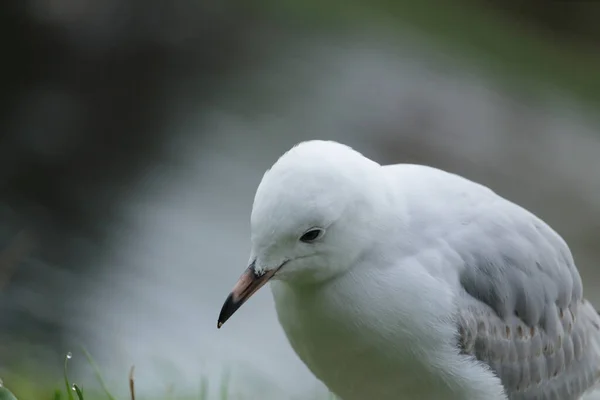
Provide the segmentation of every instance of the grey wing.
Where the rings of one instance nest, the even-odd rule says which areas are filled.
[[[519,207],[507,202],[504,207],[478,218],[478,227],[486,227],[476,235],[465,233],[453,235],[448,244],[457,249],[464,266],[460,273],[461,294],[459,298],[457,322],[459,335],[459,345],[462,352],[489,366],[500,379],[510,400],[575,400],[598,383],[600,376],[600,317],[593,307],[583,297],[581,280],[568,247],[561,237],[542,221]]]
[[[489,306],[475,299],[470,299],[471,306],[459,315],[460,348],[463,353],[474,357],[481,362],[489,366],[500,379],[510,400],[577,400],[598,381],[599,375],[598,353],[592,342],[597,340],[590,331],[594,324],[598,324],[598,316],[589,303],[583,302],[577,307],[570,307],[560,318],[560,333],[556,334],[549,333],[542,324],[529,326],[517,317],[500,318]]]

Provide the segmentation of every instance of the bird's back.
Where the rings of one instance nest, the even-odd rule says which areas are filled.
[[[399,190],[407,190],[407,211],[413,230],[422,233],[414,240],[420,240],[425,247],[444,249],[446,259],[455,259],[443,272],[430,263],[432,272],[460,286],[456,324],[461,352],[489,366],[501,380],[510,400],[577,400],[600,380],[600,317],[592,305],[584,299],[581,279],[567,244],[552,228],[530,212],[496,194],[488,188],[458,176],[429,167],[410,165],[384,166]]]

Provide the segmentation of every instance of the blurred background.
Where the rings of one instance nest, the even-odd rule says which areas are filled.
[[[61,377],[64,354],[72,350],[71,370],[74,378],[93,385],[81,345],[90,351],[116,393],[125,393],[128,368],[135,363],[139,393],[194,392],[205,378],[214,387],[226,378],[231,391],[245,394],[246,399],[311,399],[324,391],[290,349],[276,320],[269,290],[260,293],[219,332],[215,319],[227,294],[247,263],[249,248],[249,217],[255,190],[265,170],[292,145],[307,139],[332,139],[346,143],[381,163],[423,163],[450,170],[482,183],[536,213],[552,225],[569,242],[584,280],[587,296],[600,308],[600,26],[600,3],[592,1],[491,0],[417,1],[253,0],[6,0],[0,7],[0,303],[0,376],[18,383],[23,399]]]

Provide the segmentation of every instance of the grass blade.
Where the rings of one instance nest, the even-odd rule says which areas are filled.
[[[64,366],[64,377],[65,385],[67,393],[67,399],[70,400],[75,400],[72,393],[72,389],[68,379],[68,363],[72,356],[71,352],[68,352],[65,357]]]
[[[94,373],[103,390],[107,396],[109,400],[116,400],[115,398],[110,392],[104,380],[103,379],[98,366],[93,359],[91,355],[86,349],[82,347],[81,349],[87,359],[89,363],[92,367],[94,371]],[[68,399],[71,400],[73,399]]]
[[[203,376],[201,379],[200,387],[199,400],[208,400],[208,395],[209,385],[208,380],[206,376]]]
[[[83,395],[83,391],[75,384],[72,385],[72,390],[76,392],[78,399],[79,400],[84,400]]]
[[[230,374],[230,370],[226,369],[223,375],[222,384],[221,382],[220,399],[222,400],[226,400],[229,398],[229,394]]]
[[[134,376],[135,366],[132,366],[130,370],[129,377],[129,384],[131,400],[135,400],[135,385]]]

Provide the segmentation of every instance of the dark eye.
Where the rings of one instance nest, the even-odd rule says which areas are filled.
[[[303,242],[308,243],[312,242],[321,237],[324,231],[322,229],[316,228],[312,228],[302,235],[300,239]]]

